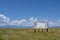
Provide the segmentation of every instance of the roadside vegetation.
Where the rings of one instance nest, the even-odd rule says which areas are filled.
[[[10,29],[6,28],[8,29],[0,29],[0,40],[60,40],[60,28],[50,28],[48,32],[44,31],[43,33],[40,29],[40,32],[36,31],[38,32],[34,32],[34,29]]]

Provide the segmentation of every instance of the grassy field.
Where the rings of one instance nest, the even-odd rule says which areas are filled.
[[[40,32],[42,31],[34,33],[34,30],[32,29],[10,29],[6,28],[8,29],[0,29],[0,40],[60,40],[60,28],[51,28],[50,27],[49,32],[43,31],[45,32]]]

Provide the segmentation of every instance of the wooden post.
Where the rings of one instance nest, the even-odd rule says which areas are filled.
[[[34,29],[34,32],[36,32],[36,29]]]
[[[48,28],[47,27],[46,32],[48,32]]]
[[[36,27],[37,24],[37,22],[34,22],[35,26]],[[35,31],[33,32],[36,32],[36,28],[33,30]]]
[[[47,23],[46,26],[48,27],[48,22],[45,23]],[[48,29],[47,27],[46,32],[48,32]]]

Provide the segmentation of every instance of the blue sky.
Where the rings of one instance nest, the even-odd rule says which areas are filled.
[[[47,20],[52,21],[60,20],[60,0],[0,0],[0,13],[7,16],[8,17],[12,20],[17,19],[18,19],[18,20],[23,18],[28,19],[31,17],[34,17],[39,19],[43,19]]]
[[[9,17],[13,19],[14,19],[18,18],[16,19],[23,18],[28,18],[32,16],[35,17],[45,19],[45,18],[51,20],[55,20],[60,19],[60,0],[0,0],[0,13],[4,14]]]

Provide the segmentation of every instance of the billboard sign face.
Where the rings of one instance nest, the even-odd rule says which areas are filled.
[[[48,28],[48,26],[47,22],[37,22],[35,26],[35,28],[39,28],[44,29]]]

